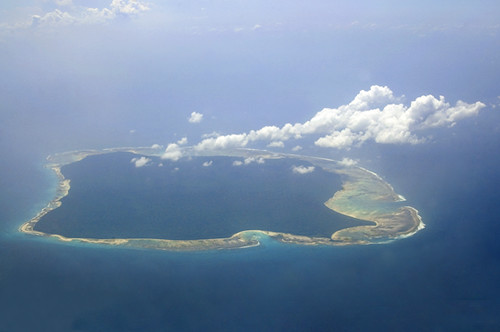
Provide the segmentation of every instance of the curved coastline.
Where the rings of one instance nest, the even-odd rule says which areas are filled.
[[[132,147],[97,150],[73,151],[49,156],[47,166],[54,171],[59,181],[54,199],[34,217],[19,227],[21,232],[33,235],[53,238],[65,242],[76,242],[164,250],[201,250],[238,249],[259,246],[261,237],[267,237],[283,243],[303,245],[318,245],[337,246],[385,243],[411,236],[425,227],[416,209],[409,206],[394,206],[405,199],[400,195],[396,194],[391,186],[375,173],[360,167],[346,167],[331,159],[278,153],[251,149],[238,149],[219,151],[196,151],[190,147],[184,150],[186,156],[218,156],[253,157],[272,159],[291,157],[310,162],[314,165],[341,176],[344,187],[323,204],[335,212],[366,221],[371,221],[375,225],[360,226],[345,228],[335,232],[329,237],[313,237],[261,230],[245,230],[226,238],[191,240],[173,240],[154,238],[84,238],[66,237],[59,234],[46,233],[35,230],[36,223],[44,216],[61,205],[61,199],[68,195],[70,188],[70,179],[66,179],[60,170],[62,166],[82,160],[88,156],[116,152],[130,152],[135,154],[156,157],[161,156],[161,150],[147,147],[132,148]]]

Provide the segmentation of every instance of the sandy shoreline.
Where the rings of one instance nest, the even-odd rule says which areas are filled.
[[[300,245],[321,245],[336,246],[383,243],[412,236],[425,226],[416,209],[409,206],[398,207],[388,211],[371,210],[365,207],[372,206],[374,201],[380,204],[401,202],[401,195],[396,194],[391,186],[377,174],[359,167],[343,167],[335,161],[330,159],[281,154],[264,151],[245,149],[214,152],[208,155],[247,157],[261,157],[266,159],[290,157],[302,159],[326,170],[341,175],[344,179],[343,188],[325,203],[327,207],[339,213],[359,219],[374,222],[374,225],[360,226],[342,229],[332,234],[331,238],[321,237],[313,237],[261,230],[245,230],[226,238],[191,240],[174,240],[150,238],[73,238],[60,235],[41,232],[35,230],[36,223],[44,216],[61,205],[61,199],[68,195],[70,190],[70,180],[65,178],[61,171],[62,166],[82,160],[88,156],[116,152],[129,152],[141,155],[152,156],[160,156],[162,151],[150,148],[115,148],[102,150],[73,151],[48,157],[48,165],[55,173],[59,181],[54,199],[34,217],[20,226],[18,231],[32,235],[53,238],[63,242],[76,242],[164,250],[180,250],[184,251],[195,250],[238,249],[260,246],[260,237],[268,237],[279,242]],[[203,154],[192,152],[192,156],[198,156]]]

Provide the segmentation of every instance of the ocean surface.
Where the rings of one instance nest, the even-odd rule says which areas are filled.
[[[55,192],[55,178],[51,171],[43,168],[43,155],[34,154],[7,161],[2,165],[2,174],[10,174],[1,178],[0,241],[0,331],[333,331],[401,330],[409,331],[500,331],[500,286],[499,205],[497,195],[500,185],[499,162],[494,153],[499,144],[491,140],[480,149],[453,141],[439,146],[391,147],[383,152],[389,158],[372,163],[372,169],[382,176],[419,211],[426,225],[424,230],[409,238],[382,245],[335,247],[306,247],[267,242],[258,247],[245,249],[201,252],[172,252],[68,243],[21,234],[16,229],[49,202]]]

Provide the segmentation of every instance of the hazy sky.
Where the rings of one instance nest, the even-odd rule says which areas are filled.
[[[452,133],[460,123],[470,123],[486,112],[498,112],[500,68],[500,6],[497,1],[215,1],[130,1],[23,0],[0,3],[0,147],[5,150],[14,146],[48,153],[71,149],[130,145],[175,144],[184,137],[191,146],[266,146],[281,151],[303,148],[341,155],[370,144],[425,144],[441,133]]]

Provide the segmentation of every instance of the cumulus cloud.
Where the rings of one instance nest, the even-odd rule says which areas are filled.
[[[161,149],[162,147],[162,146],[158,144],[154,144],[150,147],[153,149]]]
[[[272,147],[283,148],[285,146],[283,142],[281,141],[273,141],[266,146],[268,147]]]
[[[177,141],[178,146],[179,145],[184,145],[188,143],[188,141],[187,137],[184,137],[180,139]]]
[[[207,167],[212,166],[213,162],[212,160],[208,161],[207,161],[202,164],[203,167]]]
[[[239,166],[253,164],[251,163],[263,164],[265,163],[265,159],[261,157],[257,158],[253,157],[248,157],[243,160],[244,161],[237,160],[233,162],[233,166]]]
[[[203,139],[208,138],[215,138],[219,136],[221,136],[221,134],[215,131],[211,132],[213,133],[204,134],[201,136]]]
[[[252,163],[263,164],[265,163],[265,159],[261,157],[257,158],[253,157],[249,157],[245,159],[244,162],[245,165],[248,165]]]
[[[64,12],[56,8],[54,11],[46,13],[45,15],[33,15],[31,25],[34,27],[49,25],[69,25],[77,22],[78,18],[74,16],[67,12]]]
[[[134,14],[138,14],[141,12],[149,10],[149,7],[144,3],[140,1],[136,0],[112,0],[112,2],[110,6],[111,10],[115,13],[117,13],[129,15]]]
[[[291,151],[295,151],[294,152],[302,150],[302,146],[298,145],[297,145],[291,149],[293,150]]]
[[[147,158],[143,156],[139,158],[135,158],[131,159],[131,163],[134,163],[136,168],[142,167],[145,166],[151,162],[151,159]]]
[[[114,19],[120,16],[125,16],[129,17],[137,15],[150,9],[144,2],[137,0],[112,0],[109,6],[101,9],[88,7],[76,6],[73,5],[71,0],[56,0],[56,3],[61,6],[71,7],[72,11],[63,11],[59,9],[56,9],[43,15],[36,15],[32,16],[31,26],[59,26],[75,24],[84,24],[103,23]]]
[[[357,164],[357,161],[354,160],[349,158],[343,158],[339,163],[340,165],[348,167],[353,166]]]
[[[306,167],[306,166],[301,165],[299,166],[293,166],[292,169],[293,173],[300,174],[305,174],[313,172],[315,169],[315,167],[314,166],[310,166]]]
[[[201,113],[196,112],[192,112],[188,120],[191,123],[197,123],[201,122],[203,118],[203,114]]]
[[[371,141],[384,144],[415,144],[424,142],[425,138],[418,135],[419,131],[446,126],[453,126],[456,122],[465,118],[475,116],[485,105],[480,102],[470,104],[459,100],[454,106],[447,102],[443,96],[437,98],[431,95],[422,96],[417,98],[408,106],[401,103],[402,97],[396,97],[388,87],[374,85],[368,91],[361,90],[350,103],[336,108],[325,108],[317,113],[309,120],[303,123],[292,124],[288,123],[281,127],[273,126],[266,126],[258,130],[253,130],[247,133],[226,135],[205,138],[194,148],[200,150],[245,147],[251,142],[262,141],[267,141],[270,145],[279,144],[291,139],[299,139],[308,135],[320,136],[315,140],[315,145],[328,148],[347,149],[360,146],[366,142]]]
[[[340,149],[344,148],[344,149],[348,148],[353,145],[357,138],[357,135],[351,132],[350,128],[346,128],[341,131],[335,131],[331,134],[320,138],[315,142],[316,145],[322,147],[327,147]]]
[[[244,147],[248,144],[249,140],[246,134],[232,134],[230,135],[226,135],[215,137],[207,138],[203,140],[195,146],[195,149],[200,150],[209,150],[224,149],[231,148]]]
[[[161,157],[162,159],[166,159],[170,160],[175,161],[179,160],[183,155],[183,153],[179,145],[175,143],[170,143],[167,147]]]

